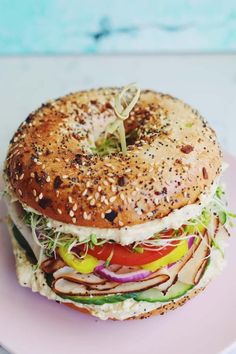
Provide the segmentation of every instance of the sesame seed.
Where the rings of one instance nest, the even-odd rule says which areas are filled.
[[[86,195],[88,190],[86,188],[82,194],[82,196],[85,196]]]
[[[74,204],[72,208],[73,211],[76,211],[78,208],[77,204]]]
[[[111,203],[115,201],[116,200],[116,196],[114,196],[109,199],[109,200]]]
[[[62,213],[61,209],[58,208],[57,210],[60,215],[62,214]]]
[[[18,191],[18,192],[22,197],[22,192],[19,188]]]
[[[67,179],[68,177],[68,175],[63,175],[62,177],[63,179]]]
[[[142,215],[142,211],[141,208],[135,208],[135,210],[138,215]]]
[[[51,179],[49,175],[48,177],[47,175],[46,182],[50,182]]]
[[[112,192],[116,192],[117,191],[117,187],[114,185],[112,185]]]
[[[87,220],[87,216],[88,217],[86,212],[83,213],[83,217],[86,221]]]
[[[37,193],[35,189],[33,189],[33,194],[36,198]]]
[[[90,185],[90,181],[87,181],[86,186],[88,188],[89,188],[91,184]]]
[[[106,211],[106,214],[111,213],[113,211],[110,209]]]
[[[76,223],[76,218],[74,216],[72,219],[73,224],[74,223]]]
[[[120,196],[121,200],[123,200],[124,202],[125,198],[125,197],[123,193],[121,193]]]
[[[43,197],[43,193],[40,193],[39,196],[40,201]]]
[[[70,217],[74,217],[74,213],[71,209],[69,213]]]
[[[30,175],[33,179],[35,176],[34,172],[31,172]]]
[[[69,203],[73,203],[72,197],[70,195],[68,198]]]
[[[105,218],[105,214],[103,213],[101,213],[101,218],[104,219]]]
[[[101,192],[102,188],[101,186],[98,186],[98,192]]]
[[[101,197],[101,202],[104,202],[105,198],[106,199],[104,195],[102,196]]]
[[[119,226],[123,226],[125,224],[123,222],[119,220],[118,222]]]
[[[109,185],[107,181],[105,180],[104,179],[103,183],[106,187],[107,186]]]
[[[99,197],[100,195],[97,191],[95,194],[95,199],[97,200]]]
[[[95,199],[92,199],[90,202],[91,207],[92,206],[95,205]]]

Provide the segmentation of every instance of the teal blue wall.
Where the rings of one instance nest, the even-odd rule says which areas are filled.
[[[0,54],[25,54],[98,53],[151,52],[189,52],[202,51],[200,52],[236,51],[236,0],[127,0],[20,0],[0,0]]]

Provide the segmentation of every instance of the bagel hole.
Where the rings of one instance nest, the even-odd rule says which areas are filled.
[[[135,144],[135,143],[138,139],[138,129],[136,128],[134,129],[133,129],[126,133],[126,139],[127,147]]]
[[[106,137],[105,138],[105,133],[102,133],[95,142],[95,147],[90,148],[95,155],[104,156],[110,155],[115,153],[119,153],[121,151],[121,147],[119,139],[119,137],[114,134],[113,135],[109,135]]]
[[[95,147],[92,148],[93,153],[98,155],[103,156],[109,155],[122,152],[121,151],[121,146],[119,137],[118,133],[110,134],[105,138],[105,132],[103,132],[98,138],[95,142]],[[126,126],[125,124],[126,138],[126,142],[127,148],[128,150],[129,146],[136,144],[135,143],[138,139],[138,131],[137,127],[133,128],[134,127]]]

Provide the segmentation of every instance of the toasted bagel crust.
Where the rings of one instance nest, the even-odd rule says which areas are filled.
[[[56,220],[82,226],[108,228],[131,226],[164,217],[173,210],[198,201],[199,196],[204,190],[208,190],[220,172],[221,164],[221,153],[215,133],[201,117],[198,112],[178,99],[152,91],[142,91],[139,101],[125,124],[128,132],[137,127],[138,137],[128,148],[127,155],[117,153],[104,157],[93,154],[91,147],[108,124],[116,119],[113,109],[114,96],[120,91],[115,88],[107,88],[74,93],[46,104],[31,114],[20,126],[12,139],[6,162],[6,174],[10,187],[19,200],[46,216]]]

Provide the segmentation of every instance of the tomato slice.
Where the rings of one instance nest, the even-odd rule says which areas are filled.
[[[165,256],[175,249],[179,242],[180,241],[172,241],[167,247],[156,248],[152,246],[146,246],[142,253],[138,253],[133,250],[132,246],[123,246],[119,244],[115,243],[108,242],[103,245],[99,246],[94,246],[94,248],[88,250],[88,253],[93,256],[100,260],[104,260],[105,261],[112,255],[110,262],[112,264],[117,264],[129,266],[137,266],[146,264],[152,262],[161,258]],[[173,230],[168,230],[160,236],[163,238],[170,238],[173,234]]]
[[[143,253],[138,253],[133,251],[133,249],[129,246],[122,246],[118,244],[112,243],[107,243],[102,246],[95,246],[94,249],[89,249],[88,252],[91,256],[92,255],[98,259],[106,261],[112,252],[113,255],[110,261],[111,264],[117,264],[129,266],[142,265],[149,263],[162,257],[173,251],[173,246],[167,246],[158,250],[149,250],[151,251],[145,249]]]

